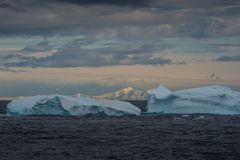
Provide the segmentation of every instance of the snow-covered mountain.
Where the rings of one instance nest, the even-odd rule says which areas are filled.
[[[14,97],[0,97],[0,101],[11,101],[13,98]]]
[[[80,93],[73,94],[73,97],[82,97],[91,98],[92,96],[85,94],[81,93]]]
[[[14,97],[0,97],[0,101],[11,101],[15,99],[24,98],[26,96],[16,96]]]
[[[94,96],[94,98],[103,99],[110,99],[127,100],[143,100],[147,99],[148,93],[144,91],[133,89],[132,87],[129,87],[122,89],[115,92],[105,94],[97,96]]]
[[[160,85],[158,88],[149,91],[148,108],[148,113],[163,113],[184,114],[205,113],[210,114],[231,115],[240,114],[240,92],[234,91],[227,87],[223,86],[211,86],[196,88],[181,90],[172,92],[163,86]]]
[[[124,88],[115,92],[107,93],[102,95],[94,96],[81,93],[76,93],[70,96],[77,97],[93,98],[100,99],[110,99],[115,100],[113,99],[120,100],[146,100],[148,96],[148,93],[145,91],[138,90],[134,89],[131,87],[126,87],[128,88]],[[12,100],[20,98],[25,98],[23,97],[0,97],[0,100]]]

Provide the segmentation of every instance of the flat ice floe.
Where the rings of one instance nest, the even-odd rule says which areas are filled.
[[[170,92],[167,88],[161,86],[155,89],[150,90],[148,104],[147,109],[148,107],[147,113],[163,113],[184,114],[205,113],[210,114],[229,115],[233,115],[240,114],[240,92],[234,91],[227,87],[223,86],[212,86],[196,88],[189,89]],[[162,93],[162,95],[158,94]]]
[[[7,114],[10,115],[67,115],[80,116],[92,114],[94,115],[101,114],[109,116],[135,115],[140,115],[140,109],[129,103],[115,100],[92,99],[92,98],[77,97],[58,95],[40,95],[38,96],[29,97],[25,98],[22,98],[14,100],[7,105]]]

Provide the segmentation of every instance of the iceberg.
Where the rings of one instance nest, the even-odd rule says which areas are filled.
[[[153,89],[148,91],[148,95],[152,95],[150,96],[149,97],[150,102],[153,102],[154,104],[155,100],[155,99],[162,100],[169,98],[171,95],[172,97],[172,92],[162,85],[159,85],[157,89]]]
[[[16,99],[10,102],[7,106],[7,114],[10,115],[60,115],[73,116],[96,115],[117,116],[128,115],[139,115],[141,111],[135,106],[129,103],[115,100],[104,100],[81,97],[77,97],[60,95],[38,95],[38,96]]]
[[[234,91],[227,87],[223,86],[211,86],[196,88],[181,90],[172,92],[163,86],[157,88],[149,91],[149,96],[148,100],[147,113],[159,113],[182,114],[187,114],[204,113],[208,114],[229,115],[235,115],[240,114],[240,92]]]

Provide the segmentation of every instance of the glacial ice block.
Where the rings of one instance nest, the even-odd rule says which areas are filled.
[[[162,91],[157,88],[153,90],[149,96],[148,104],[147,109],[148,107],[147,113],[160,113],[183,114],[205,113],[209,114],[232,115],[240,114],[240,92],[234,91],[227,87],[223,86],[208,86],[206,87],[195,88],[176,91],[173,91],[171,95],[165,97],[165,98],[161,97],[159,98],[157,94]]]
[[[14,100],[7,105],[7,114],[10,115],[70,115],[77,116],[90,115],[88,114],[94,115],[101,114],[109,116],[135,115],[140,115],[140,109],[129,103],[115,100],[101,100],[89,98],[58,95],[42,95],[40,96],[36,96],[18,99]]]

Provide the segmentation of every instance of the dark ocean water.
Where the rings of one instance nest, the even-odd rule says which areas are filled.
[[[43,160],[98,159],[120,159],[134,159],[139,160],[143,159],[164,160],[199,160],[218,159],[216,160],[240,159],[240,116],[193,115],[189,116],[175,115],[167,115],[145,114],[138,116],[108,117],[72,117],[50,116],[16,116],[10,117],[3,114],[0,117],[0,160]],[[139,107],[142,111],[146,111],[146,101],[132,101],[130,102]],[[0,101],[0,113],[6,113],[6,106],[9,101]]]
[[[240,156],[240,116],[222,116],[204,115],[204,117],[197,115],[188,116],[174,115],[149,115],[116,117],[70,117],[48,116],[26,116],[10,117],[1,115],[0,118],[0,160],[40,160],[97,159],[134,159],[141,160],[139,159],[188,160],[205,160],[212,159],[223,160],[234,159],[238,160]]]
[[[10,101],[5,100],[4,102],[4,100],[0,100],[0,114],[6,114],[7,109],[7,105]]]

